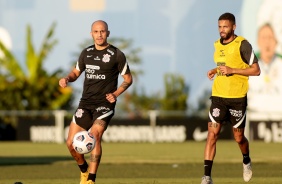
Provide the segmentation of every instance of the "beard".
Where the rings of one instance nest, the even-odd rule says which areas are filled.
[[[230,32],[228,32],[223,36],[220,35],[221,39],[224,40],[228,40],[232,37],[230,36],[233,36],[234,32],[232,29]]]

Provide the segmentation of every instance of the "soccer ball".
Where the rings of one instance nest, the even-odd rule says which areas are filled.
[[[90,152],[94,149],[95,145],[95,139],[91,132],[85,131],[81,131],[76,133],[73,139],[73,143],[72,144],[75,151],[80,154],[86,154]]]

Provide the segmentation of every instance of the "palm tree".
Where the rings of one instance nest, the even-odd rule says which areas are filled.
[[[0,110],[52,110],[69,107],[73,98],[72,93],[72,87],[60,88],[58,84],[59,76],[63,72],[59,69],[50,74],[43,68],[43,63],[48,55],[57,43],[57,39],[53,39],[54,31],[56,24],[53,23],[46,35],[38,52],[36,52],[32,42],[32,32],[29,24],[27,28],[25,64],[26,69],[22,67],[12,52],[7,49],[4,44],[0,41],[0,48],[3,53],[3,57],[0,58]]]

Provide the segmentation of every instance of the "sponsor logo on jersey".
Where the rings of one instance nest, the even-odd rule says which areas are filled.
[[[109,49],[107,49],[107,53],[108,52],[112,55],[114,55],[114,52]]]
[[[102,61],[106,63],[110,61],[110,59],[111,55],[107,54],[104,54],[102,60]]]
[[[110,108],[102,106],[101,106],[97,108],[96,109],[97,112],[101,111],[110,111]],[[102,112],[104,113],[106,112]]]
[[[236,121],[237,121],[241,120],[239,119],[242,118],[243,114],[242,110],[238,110],[230,109],[229,111],[231,115],[237,118]]]
[[[84,71],[88,74],[94,74],[95,72],[95,70],[93,69],[88,68]]]
[[[86,65],[86,68],[98,70],[100,70],[100,66],[94,65]]]
[[[95,50],[94,49],[94,47],[90,47],[92,48],[88,48],[87,51]]]
[[[225,55],[224,50],[221,49],[220,52],[220,57],[224,57]]]
[[[105,79],[106,77],[105,75],[101,74],[94,74],[95,72],[95,70],[100,70],[100,66],[94,65],[86,65],[86,69],[85,70],[86,74],[86,78],[89,79]]]
[[[107,77],[105,75],[101,74],[86,74],[87,79],[104,79]]]
[[[95,60],[99,60],[101,59],[97,56],[93,59]]]

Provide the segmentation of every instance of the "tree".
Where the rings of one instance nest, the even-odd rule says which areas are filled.
[[[145,95],[147,94],[143,91],[145,90],[137,90],[136,86],[132,88],[134,89],[130,92],[125,93],[121,104],[120,107],[124,112],[130,113],[131,118],[132,117],[137,116],[142,116],[142,113],[149,110],[156,110],[160,108],[160,95],[156,93],[157,94],[152,94],[151,96]]]
[[[54,30],[56,25],[57,24],[53,23],[46,35],[38,52],[36,52],[32,42],[32,30],[28,24],[27,28],[25,64],[26,69],[22,67],[12,52],[7,49],[4,44],[0,41],[0,48],[5,56],[0,58],[0,64],[1,68],[0,73],[0,110],[53,110],[67,107],[71,104],[72,98],[72,87],[60,88],[58,84],[59,75],[63,72],[59,69],[50,74],[43,68],[43,63],[51,51],[57,43],[57,39],[53,39]]]
[[[205,89],[207,90],[204,90],[202,95],[200,97],[198,101],[198,106],[195,113],[193,114],[196,114],[201,117],[206,117],[209,112],[210,105],[211,101],[210,102],[211,90],[209,89]]]
[[[186,110],[187,108],[187,103],[188,91],[188,87],[186,86],[184,78],[180,75],[168,73],[164,75],[165,89],[165,93],[163,98],[161,101],[161,109],[164,110]]]

